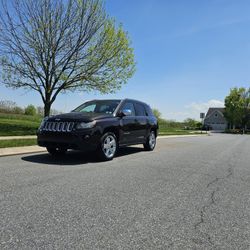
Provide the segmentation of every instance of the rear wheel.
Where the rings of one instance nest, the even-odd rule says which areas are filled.
[[[50,147],[46,147],[49,154],[53,156],[61,156],[66,154],[67,150],[68,149],[60,148]]]
[[[156,145],[156,136],[154,131],[151,131],[149,135],[145,144],[142,145],[144,145],[144,149],[148,151],[150,151],[154,150],[154,149]]]
[[[100,159],[105,161],[112,160],[114,157],[116,153],[118,145],[117,144],[117,139],[114,133],[110,132],[106,133],[102,136],[100,146],[98,150],[99,157]]]

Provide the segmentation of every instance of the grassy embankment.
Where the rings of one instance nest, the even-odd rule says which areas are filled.
[[[25,146],[29,146],[36,145],[37,143],[36,139],[12,139],[10,140],[0,140],[0,148],[16,147]]]
[[[0,113],[0,136],[12,136],[31,135],[35,135],[41,121],[41,117],[37,116],[20,115],[14,114],[6,114]]]
[[[41,117],[37,116],[20,115],[16,114],[8,114],[0,113],[0,136],[14,136],[31,135],[35,135],[41,121]],[[0,140],[0,148],[12,147],[25,146],[36,145],[36,139],[14,139],[16,140],[10,139],[12,140]]]

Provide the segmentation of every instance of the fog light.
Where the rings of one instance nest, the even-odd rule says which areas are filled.
[[[89,139],[90,137],[90,135],[86,135],[85,134],[84,139]]]

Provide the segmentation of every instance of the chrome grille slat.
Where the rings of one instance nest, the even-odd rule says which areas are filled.
[[[43,131],[58,132],[71,132],[73,130],[74,126],[74,122],[45,122],[45,123],[42,129]]]
[[[62,131],[65,132],[66,132],[67,122],[64,122],[63,125],[63,127]]]

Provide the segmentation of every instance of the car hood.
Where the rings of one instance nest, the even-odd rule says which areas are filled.
[[[71,112],[69,113],[68,113],[52,116],[48,118],[48,121],[75,121],[90,122],[94,120],[98,120],[108,118],[110,118],[114,116],[111,114],[103,114],[91,113],[75,112]]]

